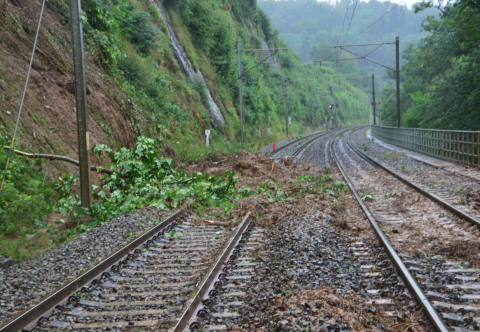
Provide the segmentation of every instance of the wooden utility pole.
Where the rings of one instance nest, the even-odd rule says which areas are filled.
[[[80,182],[80,194],[82,207],[86,208],[90,208],[92,203],[90,171],[90,153],[88,123],[87,101],[86,94],[85,66],[81,15],[81,4],[80,0],[70,0],[70,12],[72,36],[72,43],[75,79],[75,92],[77,115],[78,146],[79,154]]]

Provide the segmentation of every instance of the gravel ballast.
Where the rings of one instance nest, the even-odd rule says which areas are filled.
[[[306,138],[312,135],[324,132],[323,129],[322,131],[318,131],[312,132],[306,134],[302,134],[292,137],[285,139],[280,141],[274,142],[258,150],[258,152],[263,153],[269,153],[273,152],[273,144],[276,143],[276,148],[278,149],[292,142],[297,139]]]
[[[38,302],[47,295],[76,277],[83,271],[91,267],[113,252],[121,248],[162,219],[163,215],[156,208],[147,208],[141,211],[116,218],[97,227],[83,234],[53,250],[46,252],[24,262],[11,261],[0,267],[0,324],[4,323]],[[168,212],[169,216],[174,212]]]
[[[374,289],[380,294],[394,299],[396,305],[389,310],[397,310],[396,319],[398,323],[414,324],[421,331],[429,331],[417,323],[420,313],[416,312],[415,306],[385,255],[383,250],[375,241],[363,244],[373,252],[372,263],[380,269],[377,276],[369,279],[362,276],[361,264],[352,251],[352,234],[332,226],[329,222],[315,217],[306,216],[290,218],[266,232],[267,238],[263,249],[258,254],[264,262],[250,282],[246,300],[247,305],[240,310],[241,318],[232,326],[232,330],[247,331],[375,331],[384,329],[387,324],[385,316],[376,312],[383,310],[368,302],[371,297],[368,291]]]

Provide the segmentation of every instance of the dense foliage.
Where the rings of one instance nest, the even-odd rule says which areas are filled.
[[[92,209],[92,221],[81,223],[52,239],[46,234],[42,241],[26,241],[27,235],[38,236],[38,228],[56,230],[54,222],[80,221],[85,214],[77,196],[77,176],[65,174],[60,182],[54,183],[48,179],[44,185],[41,163],[15,157],[10,167],[4,194],[0,200],[0,239],[1,255],[10,255],[27,243],[37,243],[41,249],[85,231],[116,216],[150,205],[163,209],[188,201],[201,207],[213,206],[231,210],[234,199],[249,194],[247,190],[235,188],[234,173],[226,173],[219,178],[203,174],[188,174],[173,166],[173,160],[161,156],[166,147],[176,152],[178,166],[213,153],[234,153],[245,147],[239,143],[240,134],[237,43],[241,43],[242,49],[287,48],[286,43],[280,39],[278,30],[273,29],[269,18],[256,4],[256,0],[164,0],[166,15],[195,70],[202,72],[205,82],[193,79],[184,73],[170,46],[168,29],[153,2],[137,0],[83,0],[82,5],[86,57],[104,70],[100,73],[90,73],[91,67],[87,66],[87,75],[101,75],[122,93],[105,97],[113,99],[137,137],[135,146],[120,146],[111,136],[109,118],[98,122],[111,141],[106,145],[97,146],[94,151],[102,156],[100,164],[110,161],[115,174],[101,179],[101,186],[95,188],[95,204]],[[357,67],[353,60],[349,67],[317,66],[302,63],[298,55],[290,50],[281,50],[265,63],[259,62],[267,56],[262,52],[242,52],[243,83],[246,148],[253,150],[285,136],[285,78],[288,82],[288,114],[292,122],[288,129],[291,136],[323,126],[334,115],[337,125],[367,123],[370,109],[367,94],[341,79],[346,76],[357,75]],[[217,130],[210,127],[208,89],[224,114],[227,124]],[[50,0],[47,5],[62,15],[66,30],[69,24],[67,0]],[[211,147],[205,147],[203,134],[205,129],[211,129]],[[330,102],[337,103],[336,113],[330,114],[327,109]],[[0,170],[5,166],[5,153],[0,151]],[[158,143],[166,130],[169,134],[167,142]],[[332,89],[332,85],[341,83],[340,88]],[[27,258],[28,252],[15,257]]]
[[[43,182],[43,170],[41,166],[41,162],[21,157],[13,154],[9,164],[9,168],[6,175],[6,179],[0,200],[0,239],[2,235],[7,237],[24,236],[33,232],[36,227],[41,226],[44,219],[53,208],[53,204],[49,203],[55,196],[51,186]],[[7,149],[0,149],[0,165],[2,165],[2,176],[8,153]],[[0,136],[0,146],[8,146],[10,142],[4,137]]]
[[[403,56],[406,60],[401,69],[402,126],[409,127],[420,127],[461,130],[477,130],[480,123],[480,115],[477,110],[480,102],[480,73],[478,69],[478,63],[480,59],[480,52],[478,47],[480,40],[480,34],[478,28],[480,21],[480,10],[476,2],[461,0],[454,5],[448,5],[444,8],[439,7],[440,13],[440,20],[429,15],[422,24],[423,28],[431,34],[416,47],[410,45]],[[384,101],[386,115],[384,124],[389,125],[395,124],[395,119],[396,106],[394,102],[395,89],[391,87],[384,90],[382,97]],[[433,2],[426,2],[417,7],[417,11],[434,6]]]
[[[100,186],[93,186],[95,203],[92,207],[91,216],[95,222],[103,222],[146,206],[154,206],[163,210],[183,204],[185,200],[189,200],[194,206],[209,206],[224,207],[231,206],[230,202],[237,194],[235,186],[238,180],[233,176],[235,172],[225,172],[223,176],[217,177],[200,173],[186,174],[182,168],[175,168],[173,160],[162,156],[157,148],[158,141],[144,136],[137,138],[136,146],[132,149],[121,148],[117,153],[105,145],[98,145],[93,148],[93,152],[100,155],[107,153],[112,161],[110,168],[114,173],[100,177],[102,182]],[[83,218],[87,212],[80,205],[80,198],[70,190],[77,179],[69,175],[64,175],[63,181],[56,185],[60,190],[59,210],[65,214],[72,214],[76,218]]]

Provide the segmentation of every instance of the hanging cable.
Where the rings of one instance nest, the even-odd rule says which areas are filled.
[[[19,122],[21,115],[25,98],[30,75],[32,66],[37,43],[43,15],[46,0],[43,0],[37,30],[33,48],[31,57],[28,71],[25,84],[22,98],[19,110],[11,143],[10,147],[2,180],[0,187],[0,199],[2,194],[10,159],[11,158],[11,154],[14,148],[15,139],[18,128]]]
[[[348,2],[344,18],[341,31],[340,32],[339,39],[338,37],[337,45],[338,45],[341,39],[341,36],[343,32],[346,18],[347,16],[350,3],[350,0],[348,0]]]
[[[388,11],[371,24],[365,28],[357,34],[346,41],[347,42],[351,40],[362,33],[369,28],[379,21],[385,16],[391,12],[394,9],[404,2],[406,0],[402,0],[402,1],[396,4]]]
[[[358,4],[358,0],[357,0],[355,4],[355,6],[353,10],[353,11],[347,31],[344,39],[343,44],[345,44],[345,41],[348,35],[350,27],[351,27],[351,23],[352,23],[356,8]]]

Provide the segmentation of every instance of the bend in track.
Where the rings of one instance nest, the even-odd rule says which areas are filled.
[[[416,190],[425,196],[436,202],[443,206],[451,212],[462,218],[466,220],[470,223],[480,228],[480,221],[466,212],[462,211],[431,192],[422,188],[421,186],[412,181],[407,179],[390,168],[380,163],[373,158],[365,154],[358,149],[355,145],[350,142],[350,133],[347,139],[347,141],[350,147],[361,157],[371,164],[384,170],[398,179]]]
[[[449,331],[447,327],[417,283],[399,256],[394,249],[368,209],[355,189],[347,174],[343,168],[333,148],[333,144],[336,138],[331,141],[330,151],[338,168],[342,174],[349,187],[358,203],[366,215],[370,223],[378,238],[392,259],[392,263],[396,266],[397,271],[407,287],[413,295],[416,301],[424,310],[437,331],[441,331],[445,332]]]

